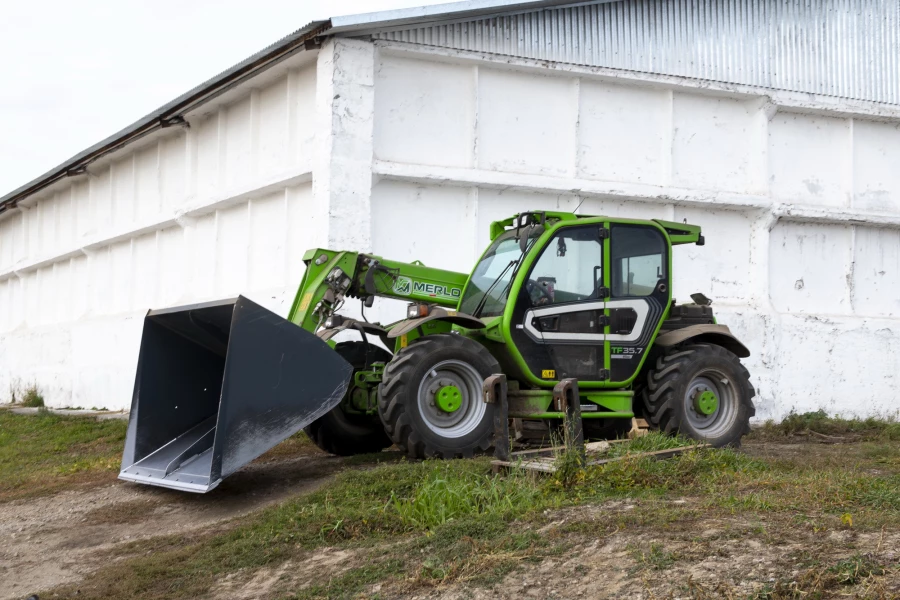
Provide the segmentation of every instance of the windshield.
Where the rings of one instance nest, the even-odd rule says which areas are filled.
[[[460,311],[480,317],[489,317],[498,316],[503,313],[509,292],[511,279],[516,271],[522,255],[519,243],[515,237],[515,231],[508,231],[495,240],[475,268],[460,304]],[[535,239],[543,233],[543,227],[534,227],[530,233],[530,239]],[[474,313],[489,289],[489,293],[478,315]]]

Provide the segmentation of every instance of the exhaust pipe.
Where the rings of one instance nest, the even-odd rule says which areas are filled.
[[[352,376],[352,366],[316,336],[240,295],[235,299],[151,311],[145,316],[129,423],[119,479],[187,491],[203,493],[215,488],[223,479],[340,404]]]

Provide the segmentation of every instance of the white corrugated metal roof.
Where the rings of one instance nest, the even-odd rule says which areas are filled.
[[[461,21],[488,18],[520,12],[529,12],[550,8],[567,7],[614,2],[623,0],[585,0],[579,1],[565,0],[468,0],[467,1],[439,4],[428,6],[367,13],[331,18],[332,28],[329,33],[336,34],[356,33],[382,31],[392,28],[401,27],[434,25],[454,21]]]
[[[436,23],[396,29],[380,29],[371,34],[376,38],[424,45],[639,72],[651,73],[890,104],[900,106],[900,0],[640,0],[549,8],[524,14],[503,14],[451,23]]]

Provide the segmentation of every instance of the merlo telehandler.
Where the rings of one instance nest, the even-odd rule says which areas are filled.
[[[504,374],[508,382],[508,413],[503,418],[558,427],[565,414],[552,405],[552,388],[563,379],[577,379],[585,437],[620,437],[638,416],[663,432],[683,434],[715,446],[738,445],[755,411],[749,374],[739,361],[750,353],[725,325],[716,323],[708,298],[694,293],[692,303],[677,304],[672,296],[672,247],[684,244],[705,244],[699,226],[660,220],[634,220],[539,211],[522,213],[490,225],[490,244],[470,275],[345,250],[311,249],[303,256],[306,270],[287,320],[245,298],[150,311],[145,318],[121,479],[197,492],[209,491],[225,477],[302,428],[321,449],[339,455],[374,452],[395,444],[412,457],[469,457],[490,448],[495,405],[484,401],[482,383],[493,374]],[[349,318],[338,311],[351,298],[370,308],[375,296],[409,301],[407,318],[387,326]],[[335,335],[356,330],[359,340],[335,342]]]

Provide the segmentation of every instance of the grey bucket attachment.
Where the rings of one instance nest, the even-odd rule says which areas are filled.
[[[229,475],[338,405],[352,377],[352,366],[316,336],[241,296],[236,299],[148,312],[145,318],[128,430],[119,479],[199,493],[208,492]]]

